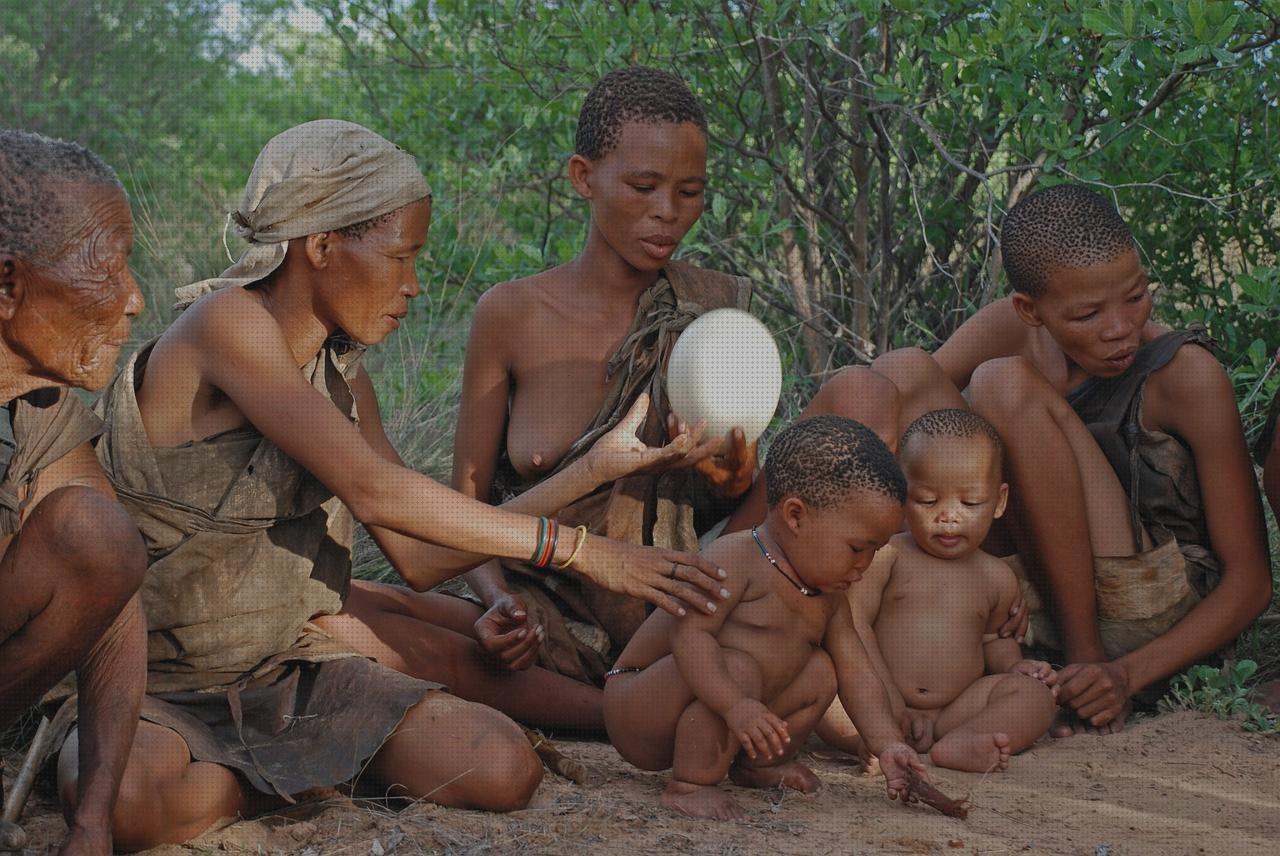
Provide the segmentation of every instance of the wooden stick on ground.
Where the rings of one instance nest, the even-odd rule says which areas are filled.
[[[935,786],[922,777],[912,769],[908,774],[910,800],[917,800],[937,810],[946,816],[967,819],[969,801],[967,796],[958,800],[948,797]]]

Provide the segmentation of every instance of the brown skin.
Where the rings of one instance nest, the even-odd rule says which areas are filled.
[[[353,384],[362,419],[357,428],[298,372],[339,328],[363,345],[374,345],[396,328],[419,288],[413,261],[427,239],[430,200],[409,205],[357,240],[330,231],[292,240],[282,267],[255,288],[219,291],[188,309],[157,341],[137,396],[143,422],[153,445],[166,448],[251,424],[329,487],[368,528],[401,576],[416,588],[428,588],[452,574],[432,571],[446,560],[475,563],[487,555],[527,556],[535,550],[536,524],[531,518],[468,500],[402,465],[383,433],[372,383],[362,369]],[[541,776],[541,767],[518,727],[494,710],[432,692],[417,705],[368,766],[365,780],[376,789],[457,806],[509,810],[525,806]],[[228,770],[192,760],[182,739],[166,729],[144,724],[132,748],[114,821],[118,844],[134,849],[187,839],[223,818],[263,807]],[[720,590],[714,563],[681,554],[631,546],[592,536],[584,545],[574,566],[603,585],[647,598],[676,612],[680,597],[702,609],[709,605],[704,589]],[[425,677],[437,677],[413,652],[420,637],[448,634],[403,591],[390,604],[378,601],[379,588],[356,585],[341,615],[324,619],[336,633],[370,656],[399,656],[392,665]],[[684,452],[692,441],[686,434],[664,450],[649,450],[625,435],[625,427],[609,437],[602,452],[513,506],[537,512],[541,501],[562,504],[595,487],[601,474],[614,479],[632,467]],[[539,677],[502,675],[518,698]],[[75,789],[76,768],[61,764],[64,795]],[[667,579],[673,560],[696,586]],[[555,559],[563,563],[575,544],[562,537]],[[459,681],[478,695],[498,693]],[[542,693],[561,691],[542,682]]]
[[[591,224],[586,246],[574,261],[537,275],[491,288],[477,303],[465,367],[462,399],[455,436],[453,486],[466,495],[488,499],[500,451],[505,447],[518,473],[531,478],[554,468],[599,409],[606,393],[606,366],[632,324],[640,295],[654,282],[679,243],[703,212],[706,136],[693,123],[632,123],[625,124],[617,147],[596,162],[575,154],[568,163],[573,188],[591,204]],[[528,668],[535,660],[544,630],[528,624],[524,603],[509,591],[496,561],[471,572],[468,581],[489,607],[473,630],[495,661],[510,669]],[[755,448],[736,431],[727,454],[716,455],[721,438],[707,438],[683,454],[641,469],[641,473],[691,466],[725,496],[739,495],[749,485],[756,463]],[[595,721],[600,722],[599,691],[591,689]],[[686,429],[673,421],[669,427],[673,436]]]
[[[995,633],[1019,587],[1009,566],[979,549],[996,518],[1003,514],[1008,494],[992,444],[986,437],[931,437],[920,435],[900,452],[908,483],[906,514],[910,534],[898,534],[877,556],[861,582],[849,592],[854,621],[881,676],[913,749],[929,753],[937,766],[980,772],[1006,769],[1010,755],[1026,748],[1046,732],[1054,715],[1054,674],[1048,663],[1023,659],[1017,642]],[[844,712],[832,706],[819,733],[835,745],[858,752],[860,747]]]
[[[1068,665],[1061,673],[1059,698],[1083,724],[1108,732],[1121,728],[1129,709],[1129,698],[1138,690],[1212,654],[1244,630],[1270,602],[1271,586],[1260,503],[1229,378],[1208,352],[1196,347],[1183,347],[1167,366],[1151,375],[1145,390],[1144,426],[1180,437],[1192,450],[1201,484],[1210,538],[1224,568],[1221,583],[1170,631],[1137,651],[1108,662],[1098,637],[1092,557],[1133,554],[1127,496],[1087,430],[1066,404],[1064,395],[1089,377],[1119,374],[1133,349],[1167,331],[1150,320],[1151,305],[1146,275],[1133,251],[1107,263],[1053,273],[1044,294],[1036,298],[1018,294],[987,306],[962,326],[935,354],[936,369],[900,371],[891,378],[904,400],[969,388],[974,408],[988,418],[1004,438],[1012,501],[1013,542],[1052,599],[1056,620],[1064,635]],[[899,422],[915,416],[903,411]]]
[[[480,499],[489,498],[500,453],[505,450],[518,474],[531,478],[553,469],[598,411],[606,393],[606,367],[633,322],[640,295],[652,284],[703,211],[706,182],[706,137],[693,123],[624,123],[617,146],[596,161],[575,154],[568,163],[570,181],[591,208],[590,230],[583,252],[568,264],[488,290],[476,306],[464,375],[462,399],[455,433],[453,484],[457,490]],[[686,455],[643,470],[651,473],[674,467],[692,467],[722,498],[743,498],[725,531],[736,531],[763,520],[766,508],[763,479],[755,479],[756,447],[735,430],[728,451],[720,450],[720,438],[706,438]],[[469,574],[468,582],[489,608],[473,628],[483,648],[507,669],[528,668],[536,659],[544,630],[529,624],[525,604],[508,589],[498,563],[490,563]],[[848,414],[857,402],[824,387],[803,415]],[[668,427],[672,436],[683,428],[673,421]]]
[[[815,509],[797,497],[787,497],[770,512],[758,534],[783,571],[768,562],[748,532],[735,533],[717,540],[707,551],[734,572],[727,583],[732,596],[717,614],[674,620],[656,613],[645,622],[619,658],[618,668],[642,668],[641,672],[616,675],[605,686],[605,710],[610,739],[626,760],[645,769],[673,768],[673,778],[661,800],[670,809],[696,816],[740,820],[747,816],[739,804],[716,788],[732,764],[735,784],[751,787],[785,786],[810,793],[820,785],[812,772],[794,760],[794,754],[837,694],[850,717],[861,725],[870,745],[880,756],[890,797],[907,797],[908,771],[924,772],[917,754],[904,744],[885,690],[855,628],[845,593],[859,580],[878,550],[902,524],[902,507],[889,496],[858,490],[837,508]],[[791,581],[822,592],[821,596],[805,597]]]
[[[44,470],[37,479],[18,533],[0,542],[0,656],[0,730],[9,725],[69,671],[76,671],[79,689],[79,764],[87,770],[67,811],[68,833],[61,846],[61,853],[100,854],[111,852],[110,815],[134,732],[145,683],[145,621],[135,594],[145,572],[145,554],[135,526],[116,500],[89,444],[83,444]],[[52,263],[41,264],[13,255],[0,255],[0,400],[6,401],[35,389],[66,384],[97,388],[109,381],[121,343],[128,338],[129,319],[143,309],[143,300],[126,264],[134,236],[128,202],[119,188],[65,184],[57,190],[73,201],[78,216]]]

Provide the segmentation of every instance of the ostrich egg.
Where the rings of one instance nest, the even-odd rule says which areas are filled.
[[[748,442],[755,441],[770,423],[779,400],[782,376],[778,349],[768,329],[749,313],[737,309],[725,308],[709,311],[693,321],[680,335],[672,350],[668,365],[668,395],[673,412],[692,429],[701,419],[707,422],[703,437],[726,436],[735,426],[742,429]]]

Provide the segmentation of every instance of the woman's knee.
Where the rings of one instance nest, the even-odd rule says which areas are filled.
[[[543,766],[524,732],[511,720],[499,712],[485,708],[486,713],[475,724],[485,734],[484,749],[476,756],[474,768],[462,782],[466,803],[477,809],[499,812],[508,812],[523,809],[529,804],[543,777]]]
[[[121,608],[141,587],[146,568],[146,552],[136,526],[121,505],[98,491],[84,486],[71,485],[52,490],[36,507],[23,527],[26,537],[37,537],[44,541],[65,571],[71,584],[81,583],[91,588],[98,598],[106,597]]]
[[[981,364],[975,371],[971,379],[969,388],[970,400],[973,408],[989,419],[995,420],[1022,412],[1032,398],[1046,386],[1044,379],[1030,362],[1020,356],[1014,356],[990,360]]]
[[[135,757],[137,747],[136,740],[134,750],[119,783],[116,801],[112,811],[112,836],[114,849],[129,852],[145,849],[166,842],[163,835],[164,815],[158,796],[166,790],[152,781],[155,772],[143,757]],[[72,729],[64,743],[58,759],[57,770],[58,786],[64,817],[70,825],[78,808],[79,760],[78,729]]]
[[[897,426],[900,398],[897,388],[890,380],[865,366],[855,366],[841,370],[824,383],[804,412],[804,416],[829,415],[843,416],[861,422],[876,431],[887,442],[896,441]]]

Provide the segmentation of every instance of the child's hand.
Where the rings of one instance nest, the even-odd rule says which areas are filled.
[[[733,705],[724,719],[730,731],[738,740],[749,759],[755,760],[759,754],[765,759],[781,756],[790,738],[787,723],[757,700],[744,698]]]
[[[910,798],[909,787],[909,772],[913,770],[922,778],[928,779],[922,760],[914,750],[902,743],[892,743],[884,747],[878,755],[880,767],[886,779],[886,787],[890,799],[901,799],[907,802]]]
[[[1017,662],[1010,669],[1011,673],[1020,674],[1037,679],[1053,690],[1056,698],[1057,692],[1057,673],[1049,663],[1045,661],[1029,660],[1025,659]]]

